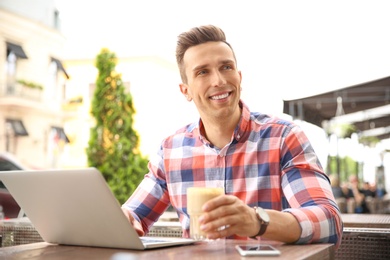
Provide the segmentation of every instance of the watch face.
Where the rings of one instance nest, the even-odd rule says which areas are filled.
[[[269,216],[263,208],[258,207],[257,210],[257,211],[261,218],[264,222],[269,222]]]

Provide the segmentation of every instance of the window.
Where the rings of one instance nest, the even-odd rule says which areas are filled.
[[[48,97],[52,100],[58,100],[56,99],[57,81],[57,70],[58,72],[57,64],[53,61],[51,61],[50,65],[49,63],[48,75],[48,79],[46,91]]]
[[[6,119],[5,124],[5,149],[7,152],[11,152],[15,153],[16,149],[16,141],[19,136],[28,136],[28,133],[21,120],[13,119]]]
[[[28,133],[25,127],[24,126],[23,122],[21,120],[11,119],[6,119],[6,124],[9,125],[13,132],[15,136],[28,136]]]
[[[69,140],[65,133],[63,128],[62,127],[52,126],[49,133],[48,148],[49,154],[48,152],[48,157],[51,167],[55,168],[59,166],[58,165],[61,159],[64,149],[65,144],[70,142],[69,141]]]
[[[6,68],[6,75],[7,79],[6,81],[7,87],[6,92],[7,90],[7,94],[14,94],[15,90],[16,77],[17,67],[17,60],[20,59],[27,59],[27,56],[21,46],[11,43],[7,42]]]
[[[14,53],[18,58],[23,59],[28,59],[28,58],[23,49],[20,45],[15,44],[7,42],[7,57],[10,53]]]
[[[54,13],[54,28],[58,30],[60,29],[60,14],[58,10],[55,10]]]
[[[52,134],[53,138],[56,142],[60,141],[60,140],[66,143],[69,143],[69,140],[65,133],[64,129],[61,127],[57,127],[53,126],[51,129]]]
[[[16,55],[12,52],[11,52],[7,55],[6,68],[6,76],[7,82],[6,80],[7,87],[6,92],[7,90],[7,94],[15,94],[16,73],[16,59],[17,61]]]
[[[63,65],[61,61],[57,59],[52,57],[51,60],[53,64],[53,61],[56,65],[57,71],[58,74],[60,71],[63,72],[66,78],[69,79],[69,76]]]
[[[46,91],[48,96],[49,97],[53,100],[58,100],[60,95],[62,100],[63,99],[65,98],[65,89],[64,91],[65,85],[62,84],[60,89],[59,85],[61,82],[59,79],[58,75],[61,71],[64,74],[67,79],[69,79],[69,75],[67,73],[60,60],[59,60],[55,58],[51,57],[51,61],[49,65],[48,74],[48,83]]]

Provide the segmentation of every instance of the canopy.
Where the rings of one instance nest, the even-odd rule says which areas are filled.
[[[291,100],[284,100],[283,112],[290,115],[295,119],[300,119],[320,127],[324,127],[324,122],[332,120],[352,124],[356,127],[357,131],[366,136],[375,136],[381,139],[390,138],[390,76],[387,77],[356,85],[304,98]]]

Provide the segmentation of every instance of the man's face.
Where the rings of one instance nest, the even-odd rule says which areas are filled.
[[[180,84],[181,91],[189,101],[193,100],[199,112],[202,119],[224,119],[232,115],[239,103],[241,87],[241,72],[237,70],[234,56],[232,51],[228,45],[222,42],[208,42],[189,48],[186,52],[183,59],[187,78],[187,83]]]

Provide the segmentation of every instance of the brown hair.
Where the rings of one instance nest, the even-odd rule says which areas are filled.
[[[234,52],[230,44],[226,41],[226,37],[224,32],[219,28],[215,26],[211,25],[207,25],[205,26],[195,27],[186,32],[181,33],[178,38],[176,49],[176,60],[179,68],[182,81],[185,83],[187,82],[183,60],[185,53],[189,48],[203,43],[212,42],[223,42],[227,44],[231,49],[233,53],[234,59],[236,59]]]

